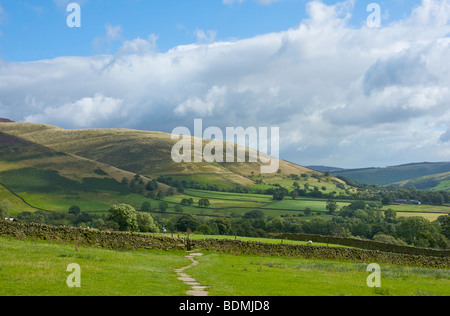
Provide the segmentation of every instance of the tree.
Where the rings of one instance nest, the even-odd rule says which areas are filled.
[[[124,185],[128,186],[129,185],[129,181],[128,178],[124,177],[123,177],[121,181],[121,184]]]
[[[185,214],[180,216],[176,219],[175,226],[177,230],[183,232],[187,232],[188,230],[192,231],[196,231],[200,225],[199,221],[198,220],[195,215],[189,214]]]
[[[153,191],[157,189],[158,188],[158,184],[156,180],[153,180],[149,181],[146,185],[145,189],[148,191]]]
[[[210,203],[208,199],[200,199],[198,202],[198,206],[201,207],[205,207],[205,208],[210,206]]]
[[[349,206],[352,210],[356,210],[360,209],[361,210],[365,210],[366,206],[366,202],[365,202],[361,200],[359,200],[352,202]]]
[[[175,212],[179,213],[183,213],[184,210],[183,209],[181,205],[176,205],[174,209],[175,209]]]
[[[395,222],[397,216],[396,211],[395,211],[390,208],[384,212],[385,218],[387,222]]]
[[[138,228],[140,232],[156,232],[159,230],[158,229],[151,215],[147,213],[137,213],[137,218]]]
[[[74,205],[70,207],[68,213],[73,214],[73,215],[78,216],[81,212],[81,210],[79,206],[75,205]]]
[[[212,235],[212,231],[210,227],[207,223],[202,224],[199,228],[197,229],[198,233],[205,235]]]
[[[219,233],[219,235],[227,235],[230,233],[231,229],[231,224],[229,220],[226,218],[223,217],[219,218],[215,221],[217,225]]]
[[[441,205],[443,204],[445,200],[444,197],[441,193],[438,192],[430,194],[430,200],[431,204],[436,205]]]
[[[442,226],[442,234],[447,237],[446,238],[450,239],[450,217],[448,214],[444,220],[443,219]]]
[[[9,213],[12,210],[13,206],[9,200],[2,200],[0,203],[0,219],[8,218],[10,216]]]
[[[298,198],[298,194],[299,195],[297,190],[293,190],[290,194],[290,196],[291,196],[294,201],[297,196]]]
[[[160,191],[159,190],[156,196],[156,199],[160,200],[164,198],[165,196],[164,192]]]
[[[118,205],[114,205],[108,210],[109,214],[107,219],[113,221],[117,223],[119,227],[119,230],[124,231],[136,231],[138,228],[137,213],[135,209],[131,206],[126,204],[122,204]]]
[[[389,205],[393,203],[393,200],[392,196],[389,195],[385,195],[382,199],[382,204],[385,205]]]
[[[287,189],[282,187],[278,187],[280,188],[276,188],[273,193],[273,200],[284,200],[285,198],[289,193]]]
[[[159,210],[164,213],[166,212],[168,207],[168,203],[164,201],[162,202],[160,202],[158,206]]]
[[[422,217],[408,217],[406,218],[401,218],[401,219],[397,227],[397,236],[405,239],[408,244],[414,244],[419,241],[420,237],[427,234],[432,234],[437,233],[437,229],[431,222],[426,219]]]
[[[327,201],[326,208],[329,212],[329,214],[333,214],[338,208],[338,204],[332,199],[330,199]]]
[[[243,218],[248,219],[262,219],[266,216],[265,215],[262,211],[258,210],[252,210],[254,211],[250,211],[244,214]]]
[[[151,206],[150,202],[146,201],[147,202],[143,202],[141,206],[141,211],[145,212],[149,212],[151,210]]]

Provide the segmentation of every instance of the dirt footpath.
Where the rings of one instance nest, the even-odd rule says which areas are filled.
[[[205,290],[209,287],[203,285],[193,278],[184,272],[185,270],[190,268],[199,264],[200,263],[194,259],[203,255],[202,253],[197,253],[195,249],[194,251],[188,251],[188,255],[186,256],[192,263],[188,266],[173,270],[178,274],[178,280],[179,280],[190,286],[191,286],[191,290],[186,291],[186,294],[192,296],[208,296],[208,292]]]

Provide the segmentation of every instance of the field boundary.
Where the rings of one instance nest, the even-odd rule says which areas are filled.
[[[8,236],[22,239],[26,238],[64,243],[73,243],[78,246],[86,246],[118,250],[149,249],[171,250],[176,249],[180,250],[185,249],[189,250],[194,249],[236,254],[236,255],[245,254],[264,256],[275,256],[347,261],[370,263],[378,263],[417,267],[450,269],[450,258],[431,256],[394,253],[370,250],[351,248],[280,244],[275,244],[251,241],[245,241],[226,239],[201,239],[193,240],[186,238],[177,238],[166,236],[157,236],[126,232],[115,232],[67,227],[58,227],[29,223],[9,223],[0,219],[0,236]]]
[[[2,183],[0,183],[0,185],[10,192],[13,195],[18,198],[26,205],[36,210],[38,210],[48,212],[53,212],[53,211],[45,209],[40,208],[32,205],[29,203],[22,197],[17,194],[11,189],[7,186]]]
[[[400,253],[404,254],[419,255],[441,257],[450,257],[450,250],[446,249],[436,249],[407,246],[384,243],[368,240],[364,240],[353,238],[338,237],[299,233],[295,234],[291,233],[285,233],[281,234],[270,234],[269,237],[275,239],[283,239],[299,241],[311,241],[320,243],[333,244],[361,248],[369,250],[377,250],[387,252]]]

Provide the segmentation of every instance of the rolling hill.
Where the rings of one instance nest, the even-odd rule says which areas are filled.
[[[408,180],[396,183],[394,184],[400,187],[408,188],[413,187],[422,190],[446,191],[450,191],[450,172],[443,173],[435,174]]]
[[[115,167],[121,170],[153,178],[163,175],[190,178],[194,177],[201,178],[201,175],[208,176],[208,182],[217,182],[222,185],[234,186],[239,185],[246,186],[253,185],[254,181],[248,178],[253,175],[259,175],[262,163],[205,163],[176,163],[171,158],[171,151],[173,146],[177,141],[172,139],[170,134],[163,133],[122,129],[101,129],[67,130],[48,125],[25,123],[9,123],[0,125],[0,131],[23,139],[56,151]],[[314,174],[313,170],[280,160],[280,172],[275,175],[261,176],[271,178],[275,181],[291,174]],[[204,145],[209,141],[204,140]]]
[[[279,184],[290,187],[296,179],[301,185],[304,180],[300,175],[306,176],[310,184],[318,183],[317,172],[280,159],[278,172],[273,174],[260,174],[262,162],[248,163],[176,163],[171,158],[172,147],[178,141],[171,139],[171,134],[123,129],[100,129],[68,130],[53,126],[40,124],[6,122],[0,124],[0,183],[7,189],[19,195],[28,203],[38,208],[57,210],[66,210],[73,204],[85,203],[84,208],[93,211],[105,210],[109,205],[120,202],[131,202],[135,205],[141,205],[146,198],[146,192],[136,192],[120,183],[125,177],[130,182],[136,175],[140,175],[143,184],[162,176],[182,181],[214,185],[219,189],[233,189],[237,187],[266,188]],[[338,190],[335,184],[344,182],[329,176],[320,186],[332,190]],[[158,190],[167,191],[169,187],[159,182]],[[210,141],[203,140],[204,145]]]
[[[402,186],[408,184],[417,183],[421,189],[430,189],[439,186],[438,179],[446,180],[444,179],[446,178],[439,175],[450,172],[450,162],[424,162],[422,163],[413,163],[395,166],[391,166],[383,168],[372,168],[350,169],[345,169],[332,167],[318,166],[310,166],[309,168],[323,172],[328,171],[335,176],[341,176],[358,182],[367,184],[386,185],[403,183]],[[434,178],[434,185],[419,185],[424,182],[426,180],[421,177],[429,177]],[[409,180],[409,182],[403,182]]]

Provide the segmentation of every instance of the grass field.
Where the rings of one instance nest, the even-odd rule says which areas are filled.
[[[74,246],[30,241],[10,240],[6,238],[0,238],[0,295],[25,296],[33,295],[46,296],[104,296],[131,295],[160,296],[181,295],[189,288],[174,277],[173,269],[186,265],[190,262],[184,257],[184,251],[143,251],[123,252],[89,248],[82,248],[77,251]],[[66,280],[70,273],[66,272],[67,266],[76,262],[81,268],[81,288],[69,288],[66,284]]]
[[[430,205],[411,205],[402,204],[398,205],[391,205],[383,207],[383,210],[391,209],[397,212],[397,218],[403,217],[420,216],[425,218],[431,221],[435,221],[439,216],[450,214],[450,207],[445,205],[440,206]]]
[[[359,296],[384,295],[399,296],[422,295],[450,295],[450,272],[446,270],[437,270],[417,269],[394,266],[381,266],[381,288],[376,289],[368,287],[366,282],[369,275],[366,271],[367,265],[347,262],[282,258],[278,257],[261,257],[242,255],[237,256],[233,255],[213,253],[208,253],[197,260],[201,263],[189,271],[193,277],[211,286],[210,294],[220,296],[236,295],[243,296],[348,296],[354,295]]]
[[[114,251],[76,246],[0,237],[0,296],[160,296],[184,296],[189,287],[177,279],[173,270],[190,264],[184,251]],[[366,270],[367,265],[347,262],[241,255],[237,256],[212,252],[203,252],[204,256],[197,259],[200,264],[185,271],[207,287],[210,296],[301,296],[356,295],[360,296],[383,295],[399,296],[450,295],[450,271],[388,266],[381,266],[381,288],[375,289],[367,287],[366,281],[369,274]],[[67,265],[77,263],[81,268],[81,288],[68,288],[66,281],[71,272],[67,272]]]

